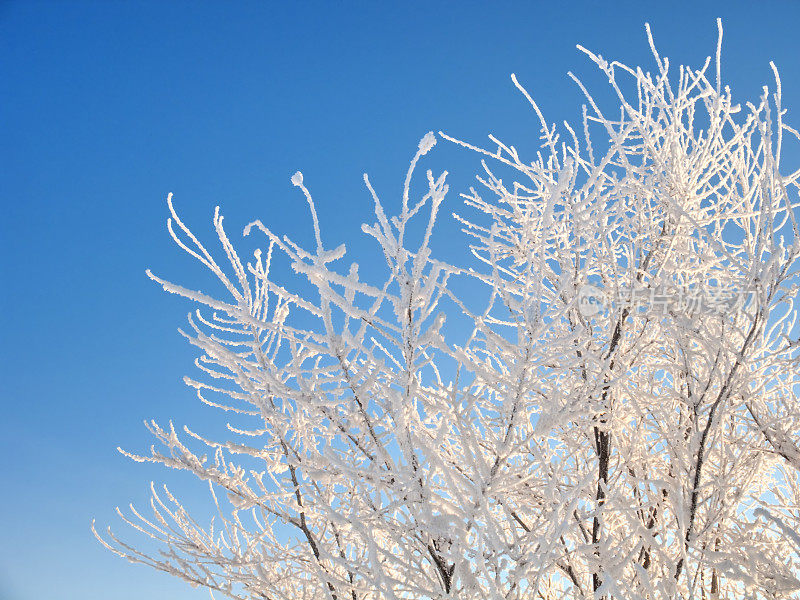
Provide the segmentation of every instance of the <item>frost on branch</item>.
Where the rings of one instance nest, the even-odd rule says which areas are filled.
[[[438,140],[432,132],[421,138],[398,202],[385,205],[365,175],[376,219],[361,228],[377,242],[385,268],[383,281],[362,281],[357,264],[345,262],[346,246],[326,247],[310,189],[299,172],[290,178],[308,202],[316,247],[308,250],[256,220],[243,233],[263,238],[267,247],[245,262],[228,239],[218,210],[213,223],[222,249],[212,254],[179,218],[169,198],[169,232],[180,247],[204,265],[228,292],[215,298],[150,274],[165,290],[198,302],[185,336],[199,351],[199,377],[185,379],[202,401],[225,412],[229,435],[213,440],[188,428],[147,424],[156,442],[150,453],[125,455],[189,472],[208,483],[217,514],[210,524],[192,517],[170,490],[153,488],[150,512],[119,511],[123,519],[162,548],[148,553],[109,533],[99,539],[116,553],[234,598],[304,599],[549,599],[800,598],[800,406],[798,398],[797,260],[800,242],[795,215],[799,171],[781,171],[782,145],[798,136],[784,121],[779,78],[757,101],[739,106],[721,82],[720,46],[714,67],[672,69],[657,51],[648,31],[655,69],[631,68],[582,49],[607,80],[620,108],[609,116],[575,77],[587,100],[579,127],[550,125],[523,86],[512,78],[541,123],[541,145],[531,158],[491,136],[491,150],[439,135],[483,155],[483,171],[457,215],[468,243],[461,264],[446,264],[431,253],[434,227],[449,186],[428,170],[426,191],[420,197],[410,192],[416,167]],[[288,263],[295,279],[276,276],[278,260]],[[586,289],[604,298],[586,312]]]

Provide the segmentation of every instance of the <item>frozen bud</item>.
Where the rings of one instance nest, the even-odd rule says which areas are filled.
[[[419,147],[420,150],[423,155],[427,153],[436,143],[436,138],[433,132],[429,132],[420,140]]]

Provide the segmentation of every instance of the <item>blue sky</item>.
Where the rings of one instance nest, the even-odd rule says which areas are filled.
[[[651,66],[642,24],[649,20],[660,49],[676,63],[700,64],[716,45],[716,16],[723,17],[725,29],[723,75],[739,100],[753,99],[770,79],[768,61],[774,59],[782,73],[785,107],[800,109],[800,56],[797,45],[800,3],[697,2],[279,3],[76,1],[0,1],[0,269],[0,362],[2,417],[0,421],[0,597],[10,600],[57,599],[188,600],[209,596],[168,577],[122,561],[100,547],[89,532],[90,520],[118,525],[112,508],[146,501],[149,481],[168,482],[191,497],[204,489],[178,474],[130,462],[115,452],[116,445],[145,452],[150,441],[141,423],[150,418],[202,427],[215,421],[217,413],[199,404],[180,379],[192,370],[193,353],[176,332],[190,306],[165,294],[144,275],[145,268],[193,287],[204,287],[203,273],[171,243],[165,229],[167,192],[172,192],[183,219],[208,241],[214,205],[221,204],[232,239],[238,239],[243,225],[256,217],[306,243],[312,239],[306,204],[288,179],[299,168],[316,199],[325,237],[333,247],[343,241],[368,270],[375,250],[360,232],[360,223],[371,220],[371,203],[360,178],[366,170],[389,207],[398,200],[406,168],[421,136],[433,128],[476,142],[491,132],[523,149],[534,149],[538,125],[508,77],[513,71],[535,97],[550,120],[576,119],[582,98],[565,73],[571,69],[602,90],[602,81],[575,47],[577,42],[608,57]],[[451,171],[451,209],[477,169],[476,157],[441,142],[424,167]],[[456,227],[443,222],[444,246]]]

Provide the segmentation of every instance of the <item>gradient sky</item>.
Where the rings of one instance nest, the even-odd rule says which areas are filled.
[[[4,600],[192,600],[209,596],[172,578],[118,559],[98,545],[88,529],[93,518],[127,535],[112,510],[131,501],[144,506],[150,481],[165,482],[198,500],[205,489],[182,474],[132,462],[117,454],[116,446],[146,452],[151,442],[141,422],[150,418],[203,428],[219,422],[217,412],[200,404],[180,379],[192,370],[193,351],[177,333],[190,305],[164,293],[144,275],[145,268],[198,289],[209,279],[171,243],[165,228],[167,192],[174,192],[176,207],[201,238],[210,240],[213,206],[221,204],[232,240],[239,240],[242,226],[256,217],[303,242],[312,240],[307,206],[288,178],[299,168],[316,199],[325,238],[331,247],[343,242],[368,271],[377,255],[359,225],[374,219],[360,176],[366,170],[388,207],[396,207],[407,165],[425,131],[440,130],[480,143],[490,131],[523,150],[535,149],[538,124],[508,77],[516,72],[551,121],[576,120],[582,99],[565,72],[572,69],[601,91],[604,83],[574,46],[577,42],[605,56],[652,68],[642,25],[650,21],[659,49],[676,63],[700,64],[716,47],[716,16],[723,17],[725,30],[723,76],[739,100],[755,100],[763,83],[770,83],[769,59],[781,69],[785,106],[800,111],[800,3],[794,2],[658,2],[401,3],[30,1],[0,1],[0,303],[0,482],[0,597]],[[479,166],[475,156],[441,142],[422,166],[451,172],[451,209]],[[443,251],[456,227],[445,221]],[[790,111],[788,121],[798,127],[800,120]]]

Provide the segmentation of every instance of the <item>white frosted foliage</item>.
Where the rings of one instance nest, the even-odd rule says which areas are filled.
[[[179,217],[170,195],[168,229],[176,244],[213,274],[218,295],[182,287],[148,271],[155,283],[198,304],[183,335],[200,353],[187,385],[218,414],[226,429],[215,437],[183,426],[145,423],[156,442],[149,452],[120,451],[130,458],[188,472],[208,484],[216,515],[191,514],[168,489],[154,486],[148,512],[132,506],[118,515],[160,548],[148,551],[107,531],[98,538],[116,553],[210,589],[216,597],[281,600],[765,599],[800,598],[800,376],[797,307],[800,235],[796,221],[799,169],[782,167],[783,147],[799,137],[786,123],[779,78],[753,102],[738,104],[721,80],[720,49],[699,68],[674,68],[658,52],[647,27],[654,66],[634,69],[581,48],[607,81],[618,106],[607,112],[574,75],[587,101],[578,123],[555,127],[516,78],[511,78],[541,124],[540,144],[526,153],[490,135],[488,149],[431,131],[422,137],[397,197],[387,203],[364,175],[375,216],[361,230],[375,242],[375,256],[353,263],[344,244],[319,224],[312,183],[295,172],[288,192],[308,206],[314,241],[308,249],[256,220],[243,233],[265,243],[248,261],[239,255],[217,209],[212,220],[219,243],[209,250]],[[415,175],[439,139],[477,152],[483,171],[458,203],[448,196],[447,173]],[[459,262],[439,260],[436,223],[444,209],[462,225],[463,237],[441,241],[464,248]]]

